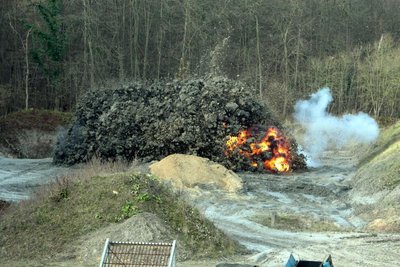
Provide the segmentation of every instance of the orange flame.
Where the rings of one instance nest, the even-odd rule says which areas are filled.
[[[250,160],[250,166],[254,168],[263,167],[263,168],[272,172],[289,172],[291,169],[291,156],[289,143],[278,128],[274,127],[270,127],[265,131],[260,131],[253,129],[246,129],[241,131],[235,136],[229,136],[226,142],[226,147],[225,154],[229,157],[233,157],[237,153],[244,156]]]

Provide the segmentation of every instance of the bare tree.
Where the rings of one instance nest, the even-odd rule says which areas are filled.
[[[263,96],[262,79],[262,66],[260,50],[260,43],[259,28],[259,24],[257,15],[255,15],[256,25],[256,36],[257,50],[258,68],[258,78],[259,82],[258,84],[259,90],[259,94],[261,98]]]
[[[25,57],[24,55],[25,61],[25,109],[27,110],[29,107],[29,37],[32,30],[30,27],[26,33],[25,40],[23,39],[19,33],[12,24],[11,20],[10,18],[9,24],[11,28],[16,34],[19,38],[21,42],[22,47],[24,51]]]
[[[148,3],[147,1],[144,5],[144,12],[143,12],[145,16],[145,42],[144,51],[143,68],[143,72],[142,77],[144,81],[147,77],[146,74],[148,62],[148,57],[149,43],[150,33],[151,23],[150,14],[151,16],[150,8]]]

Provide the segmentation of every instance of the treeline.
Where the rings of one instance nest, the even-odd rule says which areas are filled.
[[[80,95],[89,89],[130,80],[182,79],[193,76],[220,75],[245,82],[262,96],[278,114],[284,117],[290,114],[294,101],[324,86],[331,87],[335,98],[331,111],[337,113],[363,110],[376,116],[399,117],[400,47],[398,43],[400,36],[400,5],[398,0],[268,0],[89,0],[1,0],[0,23],[0,102],[1,114],[28,107],[68,110],[72,109]]]

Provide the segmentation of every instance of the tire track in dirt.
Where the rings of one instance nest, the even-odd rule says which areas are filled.
[[[322,260],[327,254],[332,254],[335,266],[387,266],[397,263],[400,256],[400,235],[387,235],[381,234],[373,235],[360,232],[365,222],[353,214],[353,209],[347,200],[351,190],[350,182],[356,170],[357,161],[352,151],[327,151],[321,159],[321,167],[304,172],[281,175],[246,173],[239,174],[245,182],[247,188],[244,192],[236,194],[229,194],[216,189],[198,190],[190,195],[190,199],[208,218],[229,235],[254,252],[251,260],[262,266],[282,266],[292,252],[305,259]],[[258,222],[254,219],[261,216],[268,219],[271,214],[296,216],[310,218],[311,230],[304,231],[272,228]],[[312,228],[320,222],[328,222],[334,226],[337,231],[319,232]]]

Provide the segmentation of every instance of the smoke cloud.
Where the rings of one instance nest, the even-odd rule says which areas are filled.
[[[308,159],[307,162],[310,167],[318,167],[318,158],[322,152],[331,147],[342,148],[352,142],[356,142],[365,144],[370,143],[378,137],[379,133],[379,127],[375,120],[366,113],[360,112],[356,115],[352,114],[347,114],[340,117],[336,117],[328,113],[327,109],[329,105],[333,100],[331,93],[329,88],[323,88],[315,93],[307,100],[301,100],[296,103],[294,116],[295,120],[303,126],[306,130],[304,140],[304,151]]]

